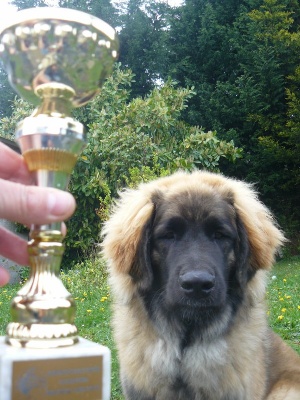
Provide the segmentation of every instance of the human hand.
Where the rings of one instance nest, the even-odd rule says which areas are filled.
[[[42,225],[54,222],[60,222],[70,217],[73,213],[75,209],[75,201],[72,195],[67,192],[52,188],[44,188],[33,186],[33,181],[22,156],[18,154],[0,142],[0,218],[21,223],[25,225],[35,224]],[[21,265],[28,265],[27,242],[18,236],[0,226],[0,254],[5,257],[10,259]],[[8,274],[2,267],[0,270],[0,286],[8,282],[9,278]]]

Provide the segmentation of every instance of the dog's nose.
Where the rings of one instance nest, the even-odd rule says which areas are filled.
[[[214,287],[215,283],[215,276],[208,272],[204,271],[190,271],[183,274],[179,276],[179,283],[181,287],[187,295],[194,297],[207,297],[210,293]]]

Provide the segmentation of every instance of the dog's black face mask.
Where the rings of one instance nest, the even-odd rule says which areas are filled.
[[[195,324],[199,327],[207,328],[219,315],[224,313],[225,308],[230,307],[232,316],[243,299],[243,289],[249,277],[248,256],[248,243],[246,235],[230,199],[223,199],[218,196],[198,194],[184,193],[164,200],[163,196],[157,196],[154,200],[156,207],[152,220],[145,229],[135,267],[132,271],[133,276],[139,284],[140,291],[150,315],[155,319],[154,310],[163,310],[166,318],[175,318],[183,324]],[[139,270],[139,276],[134,273]]]

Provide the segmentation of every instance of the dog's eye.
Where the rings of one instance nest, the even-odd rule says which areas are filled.
[[[154,237],[159,240],[180,240],[180,239],[184,234],[186,230],[187,225],[183,218],[179,217],[176,216],[167,220],[161,221],[161,223],[156,226],[154,230]]]
[[[163,240],[174,240],[178,239],[183,236],[186,228],[186,225],[184,221],[180,218],[173,218],[158,226],[156,230],[155,235],[158,240],[162,239]]]
[[[229,240],[234,240],[234,234],[233,232],[226,229],[217,229],[213,231],[212,231],[210,235],[210,237],[214,240],[218,241]]]
[[[213,239],[218,240],[225,238],[227,236],[223,233],[225,232],[219,231],[214,231],[212,235]]]
[[[207,219],[205,224],[205,228],[204,228],[206,233],[211,240],[215,240],[219,241],[228,240],[234,239],[235,235],[235,231],[233,227],[229,221],[222,219],[214,218],[210,217],[212,218]]]
[[[171,230],[162,230],[164,231],[157,232],[156,237],[159,240],[175,240],[176,238],[176,233]]]
[[[177,237],[176,236],[175,232],[174,232],[170,230],[171,231],[167,231],[163,233],[161,237],[162,239],[173,240]]]

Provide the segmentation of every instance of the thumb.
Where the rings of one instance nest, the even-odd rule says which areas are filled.
[[[15,221],[26,225],[35,224],[41,225],[65,220],[71,216],[75,209],[75,201],[73,197],[70,193],[56,189],[50,188],[45,188],[33,186],[28,186],[0,179],[0,185],[1,189],[0,194],[0,218],[4,218],[11,221]]]

